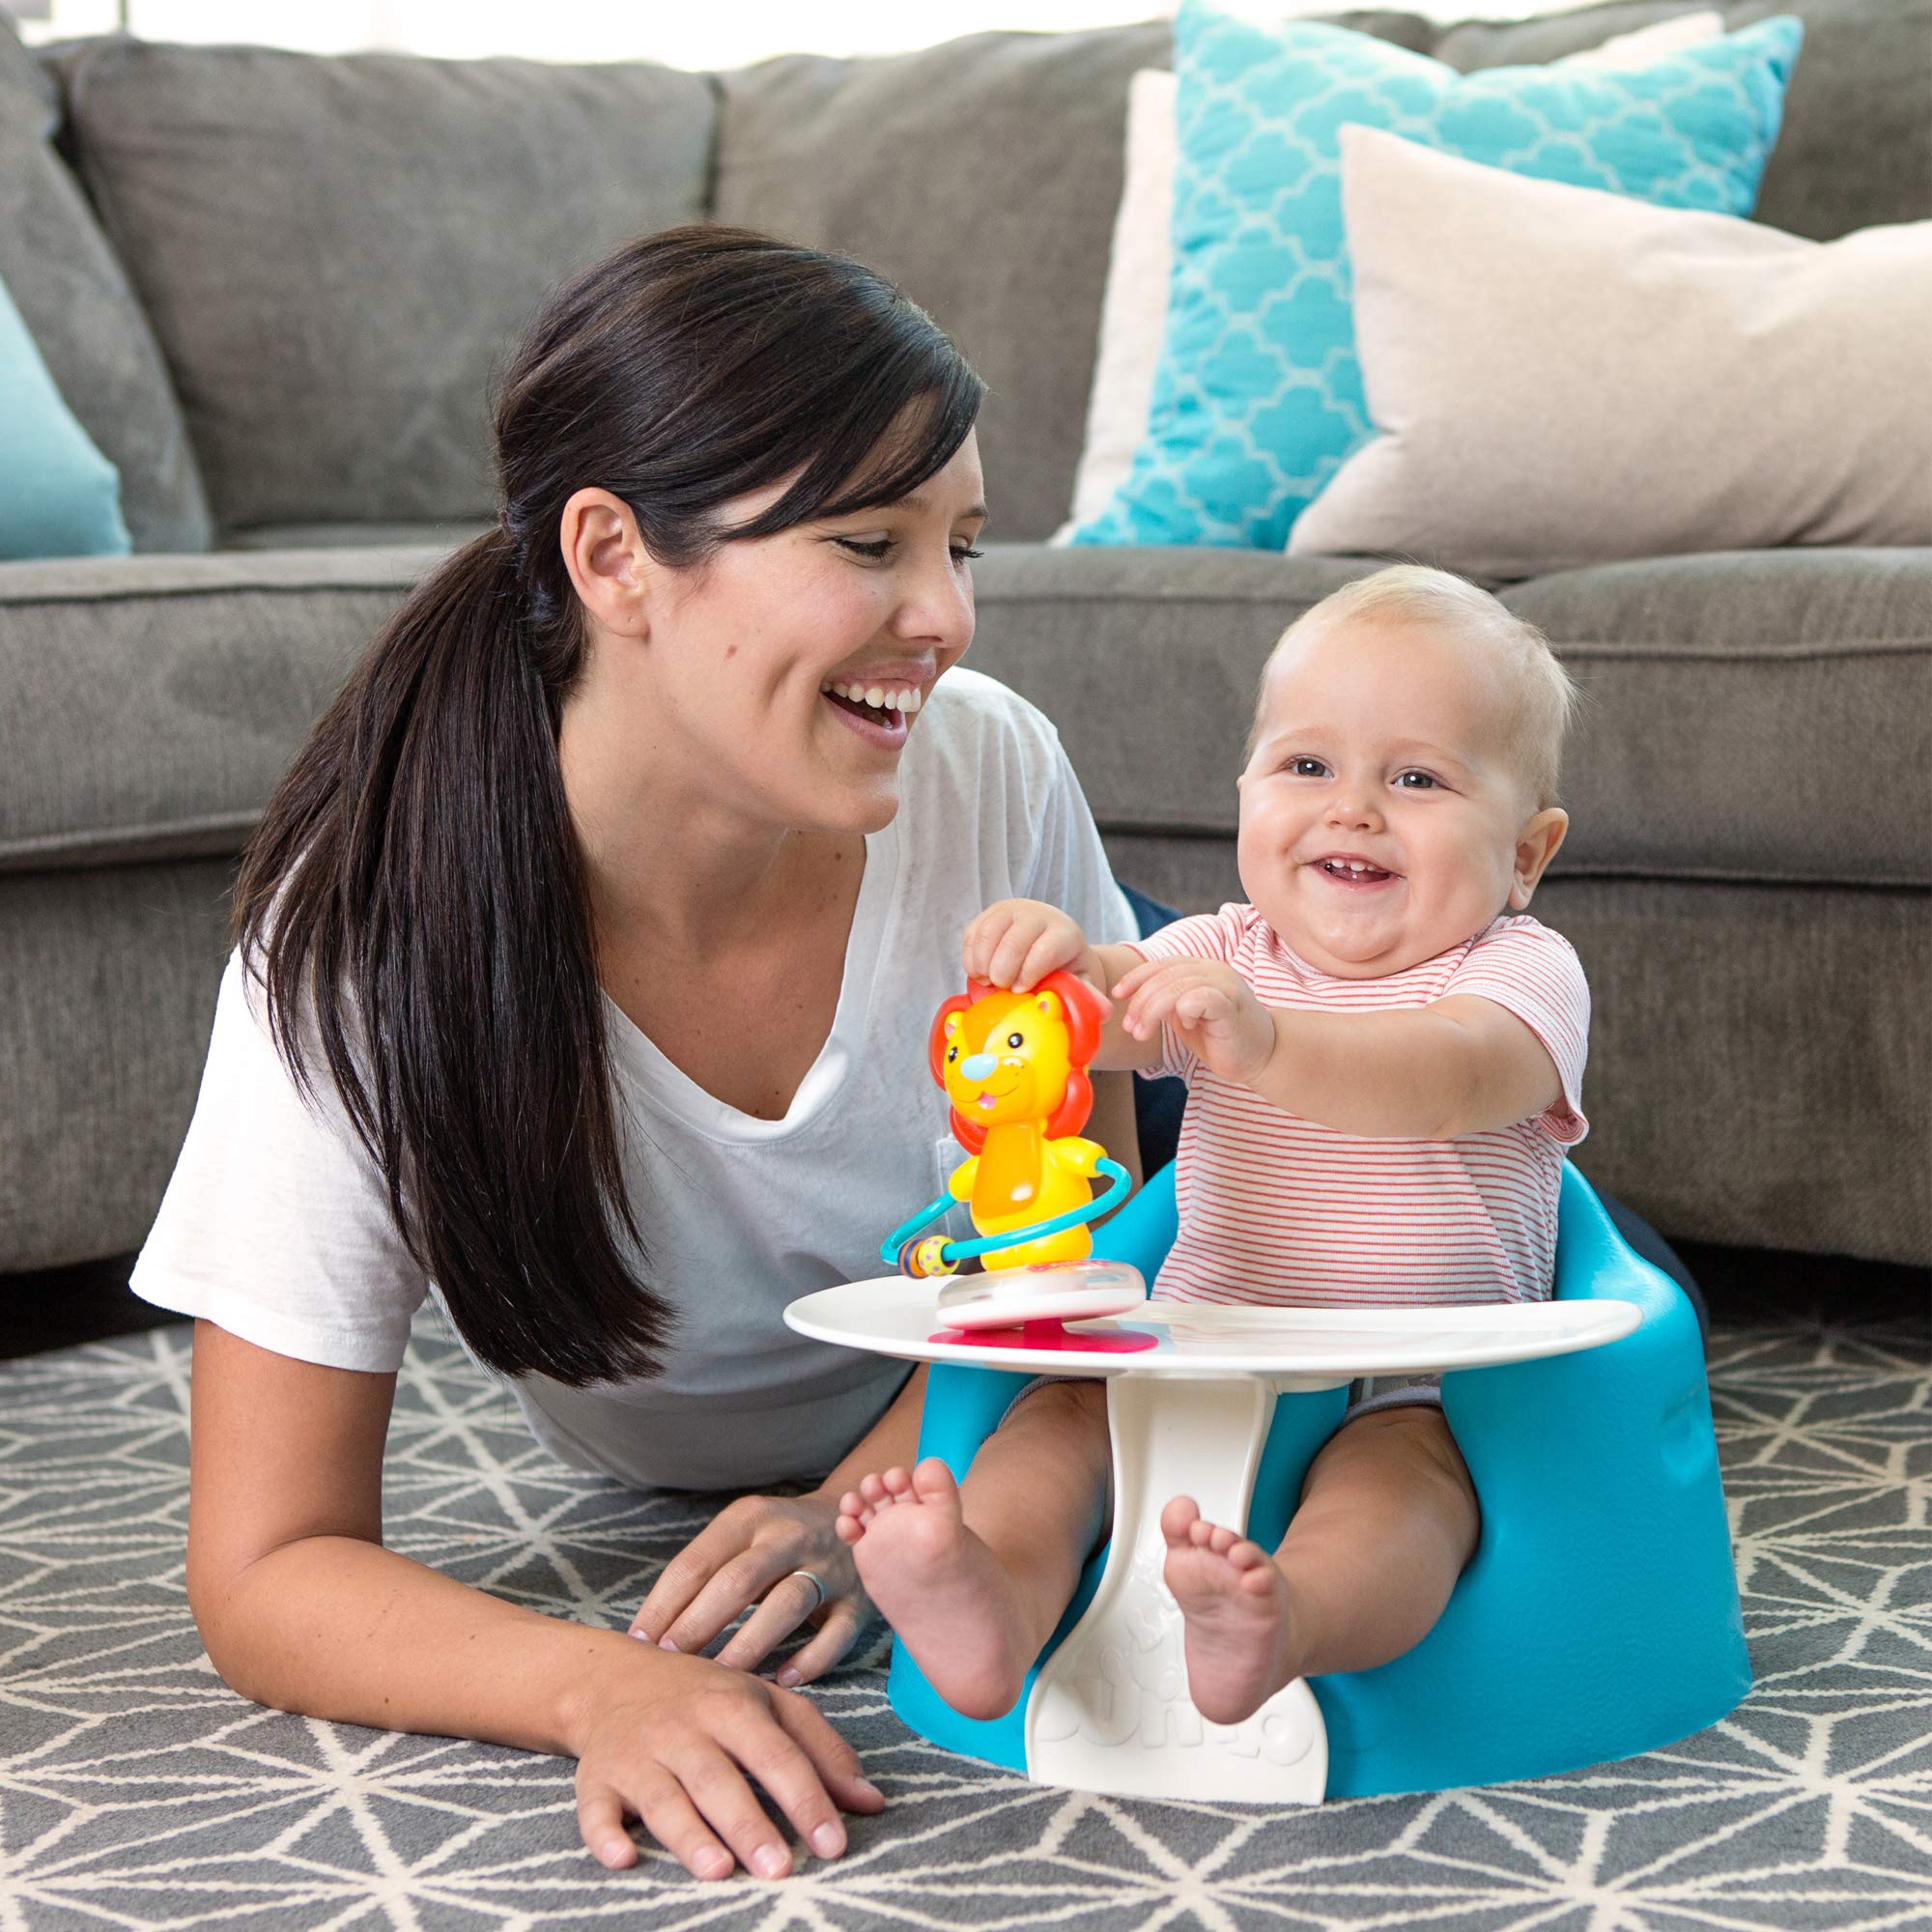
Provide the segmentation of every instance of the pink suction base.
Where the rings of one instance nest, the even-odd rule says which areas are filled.
[[[1007,1328],[942,1329],[926,1338],[930,1343],[1058,1352],[1136,1352],[1158,1346],[1158,1336],[1130,1328],[1085,1329],[1069,1333],[1060,1319],[1030,1321]]]

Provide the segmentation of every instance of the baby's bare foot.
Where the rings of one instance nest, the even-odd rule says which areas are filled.
[[[1293,1676],[1287,1580],[1264,1548],[1202,1518],[1191,1498],[1176,1496],[1163,1511],[1160,1523],[1168,1547],[1163,1578],[1183,1613],[1185,1657],[1190,1693],[1196,1708],[1210,1721],[1231,1724],[1242,1721]]]
[[[964,1524],[958,1488],[944,1462],[928,1457],[909,1474],[899,1467],[867,1478],[841,1498],[836,1533],[850,1546],[866,1590],[939,1694],[963,1715],[981,1719],[1001,1716],[1016,1702],[1035,1654],[1022,1640],[1023,1608],[1015,1581],[985,1543]]]

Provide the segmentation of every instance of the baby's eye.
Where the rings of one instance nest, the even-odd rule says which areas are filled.
[[[1022,1033],[1015,1032],[1009,1035],[1007,1038],[1008,1047],[1016,1049],[1022,1047],[1026,1041]]]
[[[954,549],[952,553],[954,562],[962,564],[980,558],[984,554],[980,550],[968,547]]]
[[[1319,778],[1326,775],[1326,767],[1319,758],[1303,755],[1289,759],[1286,769],[1293,776],[1307,778]]]
[[[894,540],[889,537],[872,540],[860,540],[840,537],[834,540],[841,547],[871,561],[882,561],[894,548]]]
[[[1425,772],[1411,770],[1399,774],[1396,782],[1399,787],[1418,790],[1436,787],[1436,781],[1433,776]]]

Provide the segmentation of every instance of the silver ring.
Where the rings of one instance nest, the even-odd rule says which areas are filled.
[[[812,1614],[827,1602],[828,1593],[822,1579],[810,1570],[801,1569],[790,1573],[785,1580],[789,1580],[793,1577],[801,1577],[810,1582],[816,1593],[815,1603],[805,1612],[808,1616]]]

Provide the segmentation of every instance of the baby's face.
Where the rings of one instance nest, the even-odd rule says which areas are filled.
[[[1502,653],[1491,647],[1435,633],[1418,623],[1357,622],[1318,630],[1290,648],[1270,672],[1252,758],[1240,778],[1239,871],[1248,898],[1295,952],[1324,972],[1350,979],[1397,974],[1471,937],[1515,899],[1525,905],[1547,852],[1519,850],[1525,831],[1540,815],[1509,760],[1508,728],[1513,710]]]

